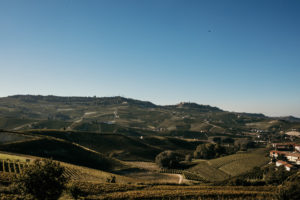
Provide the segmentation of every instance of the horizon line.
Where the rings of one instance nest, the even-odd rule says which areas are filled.
[[[239,111],[233,111],[225,110],[218,106],[213,106],[209,104],[202,104],[197,102],[189,101],[180,101],[179,103],[173,104],[161,104],[153,103],[153,101],[147,100],[142,100],[137,98],[127,97],[122,95],[104,96],[99,96],[95,95],[91,96],[82,96],[78,95],[70,96],[63,96],[51,94],[46,95],[38,94],[12,94],[14,95],[0,96],[0,98],[6,98],[16,96],[45,96],[64,97],[76,97],[95,98],[108,98],[119,97],[124,98],[141,101],[148,102],[149,102],[157,106],[168,106],[177,105],[181,103],[194,103],[198,105],[208,106],[218,108],[223,111],[227,112],[245,114],[261,114],[265,116],[265,117],[274,118],[290,117],[299,118],[300,120],[300,116],[290,115],[279,116],[271,115],[264,114],[263,112],[249,112],[243,111],[237,112]]]

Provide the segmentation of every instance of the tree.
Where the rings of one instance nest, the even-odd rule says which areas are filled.
[[[214,137],[213,140],[215,143],[220,144],[221,142],[221,137]]]
[[[214,148],[215,150],[215,157],[219,157],[226,154],[226,149],[222,146],[218,144],[217,145],[216,144]]]
[[[281,160],[286,161],[288,159],[284,156],[286,155],[280,154],[279,154],[277,158],[277,160]]]
[[[27,167],[25,169],[16,180],[16,184],[22,193],[31,195],[35,198],[39,200],[54,200],[59,198],[67,182],[67,178],[63,174],[65,170],[59,163],[48,159],[44,159],[42,160],[35,160],[34,164]]]
[[[233,138],[227,137],[223,139],[222,142],[223,143],[229,144],[233,144],[235,141]]]
[[[185,161],[190,162],[192,161],[192,155],[191,154],[187,154],[185,157]]]
[[[267,169],[265,174],[264,175],[265,182],[268,184],[274,185],[278,185],[283,183],[287,178],[289,176],[294,172],[290,172],[286,171],[284,166],[283,165],[277,168],[274,166],[269,167],[269,169]]]
[[[175,168],[179,167],[179,162],[183,160],[181,155],[172,151],[168,151],[170,150],[159,153],[156,157],[155,160],[155,161],[160,167],[165,168]]]
[[[299,200],[300,198],[300,178],[297,174],[297,177],[293,180],[291,180],[287,182],[281,186],[279,188],[277,195],[277,199],[280,200]]]
[[[196,158],[200,158],[207,159],[214,158],[216,154],[215,149],[215,145],[213,144],[207,143],[209,144],[202,144],[198,145],[195,152],[194,153],[194,157]]]

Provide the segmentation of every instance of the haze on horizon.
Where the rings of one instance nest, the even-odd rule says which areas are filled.
[[[184,101],[194,102],[218,107],[225,110],[239,112],[261,113],[271,116],[284,116],[291,115],[300,117],[300,58],[300,2],[296,0],[285,1],[281,0],[259,0],[247,1],[231,0],[191,1],[177,0],[126,0],[108,0],[94,1],[64,0],[42,1],[32,0],[22,1],[0,0],[0,96],[19,94],[31,94],[69,96],[120,96],[149,101],[159,105],[174,104]]]

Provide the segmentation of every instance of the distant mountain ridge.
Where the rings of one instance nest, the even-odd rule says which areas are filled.
[[[136,105],[149,108],[153,107],[154,108],[158,107],[183,108],[190,109],[188,108],[195,109],[201,109],[204,111],[224,111],[217,107],[213,107],[209,105],[204,105],[191,102],[180,102],[179,104],[173,105],[167,105],[165,106],[157,105],[149,101],[136,100],[136,99],[121,97],[122,96],[104,97],[95,97],[97,96],[92,97],[70,96],[61,96],[49,95],[45,96],[41,95],[11,95],[13,96],[3,97],[1,98],[14,98],[29,103],[37,103],[38,101],[55,102],[77,103],[82,102],[80,103],[89,102],[93,102],[100,105],[106,105],[113,104],[111,105],[119,104],[123,104]]]
[[[25,102],[33,103],[38,101],[57,102],[77,103],[79,102],[83,103],[86,102],[94,102],[94,103],[103,105],[128,103],[129,104],[134,104],[147,107],[156,107],[156,105],[148,101],[142,101],[129,98],[121,97],[122,96],[108,97],[86,97],[68,96],[62,97],[64,96],[58,96],[50,95],[46,96],[38,95],[12,95],[14,96],[3,97],[6,98],[14,98],[19,99]]]

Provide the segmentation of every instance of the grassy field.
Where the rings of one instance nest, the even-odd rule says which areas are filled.
[[[25,119],[24,119],[16,117],[0,117],[0,128],[11,129],[12,129],[22,126],[26,124],[29,124],[34,122],[37,120]]]
[[[4,144],[6,143],[22,141],[29,140],[33,139],[33,137],[28,135],[23,135],[14,133],[4,132],[0,132],[0,144]]]

